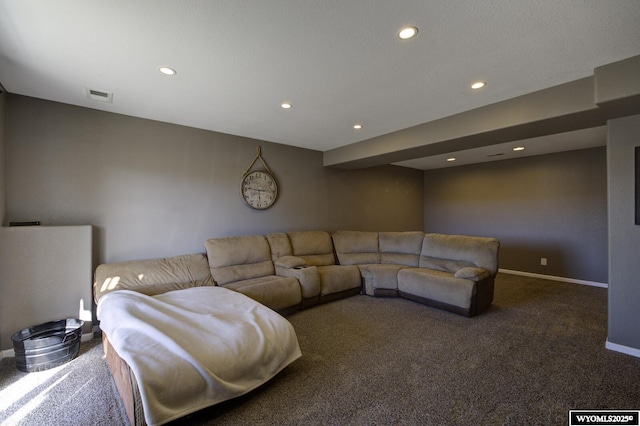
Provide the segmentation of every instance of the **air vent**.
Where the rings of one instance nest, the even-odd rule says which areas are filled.
[[[112,103],[113,94],[108,92],[100,91],[92,89],[86,88],[86,94],[87,98],[94,100],[103,102],[108,103]]]
[[[504,155],[504,153],[494,153],[496,154],[490,154],[486,156],[488,157],[495,157]]]

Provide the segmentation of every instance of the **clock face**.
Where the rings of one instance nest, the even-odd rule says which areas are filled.
[[[277,195],[277,186],[275,180],[269,173],[262,171],[254,171],[243,177],[241,184],[241,194],[244,201],[248,206],[257,209],[265,209],[269,207],[275,202]]]

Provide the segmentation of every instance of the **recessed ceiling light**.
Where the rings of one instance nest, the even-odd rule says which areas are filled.
[[[160,72],[166,75],[173,75],[177,74],[176,70],[173,69],[169,67],[161,66],[159,69]]]
[[[282,109],[288,109],[292,108],[292,104],[288,103],[284,102],[286,103],[282,103],[281,106]]]
[[[521,146],[513,148],[513,151],[522,151],[526,148],[524,147]]]
[[[418,32],[418,28],[411,26],[407,26],[409,27],[402,28],[398,33],[398,37],[403,40],[411,39],[412,38],[416,36]]]
[[[360,124],[354,124],[353,127],[354,129],[358,130],[363,128],[364,127]]]
[[[446,159],[447,162],[451,162],[456,161],[456,158],[452,157]]]
[[[486,86],[486,83],[481,81],[477,81],[479,82],[472,83],[470,87],[475,90],[482,88]]]

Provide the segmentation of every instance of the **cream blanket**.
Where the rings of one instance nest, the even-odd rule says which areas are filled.
[[[105,332],[116,351],[132,369],[139,387],[147,425],[160,425],[201,409],[244,394],[266,382],[301,355],[294,329],[286,319],[268,308],[239,293],[220,287],[195,287],[188,289],[173,291],[152,297],[129,290],[122,290],[109,293],[100,299],[97,312],[101,329]]]

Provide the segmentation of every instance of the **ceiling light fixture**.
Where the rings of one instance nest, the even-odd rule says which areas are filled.
[[[521,146],[513,148],[513,151],[522,151],[526,148],[524,147]]]
[[[292,104],[285,102],[280,105],[282,109],[288,109],[292,108]]]
[[[164,74],[167,75],[171,76],[177,74],[176,70],[175,70],[172,68],[164,66],[160,67],[159,66],[159,71]]]
[[[359,130],[363,128],[364,127],[360,124],[354,124],[353,127],[354,129]]]
[[[481,81],[477,81],[479,82],[472,83],[470,87],[475,90],[482,88],[486,86],[486,83]]]
[[[455,157],[451,157],[446,159],[447,162],[451,162],[456,161],[456,158]]]
[[[409,27],[402,28],[398,33],[398,37],[403,40],[411,39],[412,38],[416,36],[418,32],[417,28],[413,26],[407,26]]]

